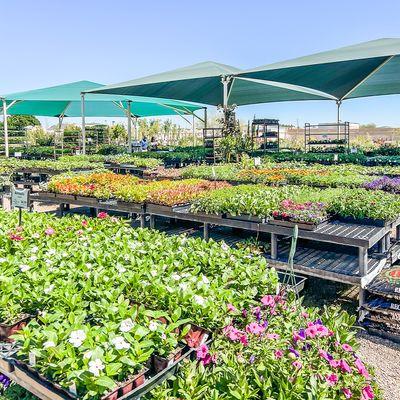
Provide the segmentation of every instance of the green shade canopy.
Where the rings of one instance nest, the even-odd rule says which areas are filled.
[[[400,39],[380,39],[340,48],[307,56],[263,66],[239,73],[239,76],[253,79],[278,82],[305,87],[316,90],[331,96],[338,101],[353,98],[383,95],[400,94]]]
[[[50,87],[5,95],[0,97],[6,100],[8,115],[18,115],[16,114],[56,117],[62,116],[67,117],[81,117],[81,92],[101,87],[104,85],[88,81],[79,81],[71,83]],[[151,116],[192,114],[195,111],[202,108],[201,106],[179,101],[143,97],[108,95],[100,96],[85,94],[85,116],[90,117],[126,117],[128,100],[131,102],[131,112],[134,116],[141,117]]]
[[[270,82],[237,77],[241,70],[231,66],[208,61],[146,77],[107,86],[90,91],[90,93],[154,97],[190,101],[217,106],[224,104],[222,78],[230,76],[228,96],[228,104],[240,105],[281,101],[330,99],[332,96],[310,88],[276,82]]]

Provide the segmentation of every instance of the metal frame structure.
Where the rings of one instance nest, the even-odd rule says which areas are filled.
[[[253,119],[251,126],[251,134],[252,146],[253,150],[260,150],[255,148],[255,143],[261,138],[263,139],[262,148],[263,152],[272,151],[279,151],[280,147],[280,129],[279,120],[275,119]],[[276,145],[268,149],[268,145],[271,141],[268,139],[273,139],[272,143]]]
[[[313,146],[345,146],[349,151],[350,147],[350,122],[339,122],[337,123],[323,123],[315,124],[305,123],[304,130],[304,141],[305,151],[310,151]],[[322,136],[329,137],[333,140],[337,139],[342,140],[345,142],[343,144],[337,143],[313,143],[312,137],[317,138]],[[326,131],[311,132],[313,129],[324,130]],[[325,139],[328,141],[330,139]]]

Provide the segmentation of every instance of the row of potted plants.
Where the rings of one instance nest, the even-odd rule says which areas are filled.
[[[135,177],[128,175],[121,175],[108,172],[94,172],[96,173],[83,174],[61,175],[53,177],[48,184],[47,188],[50,192],[83,196],[88,196],[103,199],[108,199],[112,198],[127,202],[140,203],[150,203],[170,206],[184,204],[188,203],[203,193],[212,190],[230,185],[224,182],[214,182],[196,179],[155,181],[141,180]]]

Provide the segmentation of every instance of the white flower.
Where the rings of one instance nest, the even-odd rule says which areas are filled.
[[[222,242],[221,247],[224,251],[227,251],[229,248],[229,246],[224,242]]]
[[[100,375],[100,371],[104,369],[105,367],[101,360],[99,359],[95,359],[97,360],[91,361],[89,363],[89,372],[91,372],[94,376],[98,376]]]
[[[92,356],[93,352],[89,350],[90,351],[85,352],[83,356],[84,359],[90,359]]]
[[[150,273],[153,277],[157,276],[158,272],[157,274],[157,270],[154,270],[154,269],[150,271]]]
[[[57,345],[52,341],[46,341],[43,345],[44,348],[49,348],[54,347]]]
[[[6,262],[6,258],[0,258],[0,263],[2,263]]]
[[[163,332],[161,335],[162,340],[166,340],[167,338],[166,334]]]
[[[117,350],[128,349],[130,348],[130,344],[127,342],[125,340],[122,336],[117,336],[111,341]]]
[[[205,276],[203,274],[202,278],[202,282],[205,284],[209,284],[210,283],[209,279]]]
[[[155,331],[157,330],[158,326],[157,322],[153,321],[151,321],[149,325],[149,330],[154,332]]]
[[[88,272],[85,272],[84,275],[87,279],[89,279],[91,274],[90,274],[89,270]]]
[[[205,304],[205,300],[202,296],[198,295],[195,295],[194,298],[195,303],[196,303],[201,306],[204,306]]]
[[[134,324],[131,318],[130,318],[123,320],[120,325],[120,331],[123,332],[128,332],[133,329],[134,325]]]
[[[188,288],[188,284],[185,282],[181,282],[179,285],[180,289],[184,291]]]
[[[40,238],[40,234],[36,232],[37,233],[33,233],[32,236],[32,238],[36,239]]]
[[[87,263],[86,266],[89,270],[90,269],[94,266],[90,263]]]
[[[54,284],[53,284],[49,286],[44,289],[44,293],[47,294],[51,293],[54,289],[55,285],[54,287]]]
[[[56,250],[55,249],[51,249],[47,252],[47,256],[52,256],[56,254]]]
[[[124,266],[118,265],[117,264],[117,269],[119,273],[123,273],[126,272],[126,268]]]
[[[21,264],[23,265],[20,265],[20,270],[21,272],[25,272],[29,270],[30,268],[30,266],[25,264]]]
[[[33,262],[37,260],[37,257],[34,255],[33,255],[28,259]]]
[[[86,339],[86,335],[84,331],[82,330],[79,330],[71,332],[70,337],[67,341],[75,347],[80,347],[85,339]]]
[[[181,276],[178,274],[174,274],[171,276],[173,280],[177,281],[181,279]]]
[[[35,246],[31,249],[31,253],[37,253],[39,249],[37,246]]]

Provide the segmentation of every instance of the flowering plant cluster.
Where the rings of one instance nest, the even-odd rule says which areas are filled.
[[[325,309],[319,313],[313,309],[306,309],[290,295],[284,299],[281,295],[264,295],[260,301],[249,308],[239,309],[231,304],[227,305],[226,325],[215,339],[211,347],[203,346],[197,350],[197,362],[188,363],[177,375],[175,380],[167,383],[153,391],[147,398],[161,400],[173,398],[210,399],[284,399],[290,400],[307,398],[334,399],[379,399],[379,394],[369,368],[358,356],[356,351],[355,332],[350,330],[350,326],[354,323],[354,319],[333,309]]]
[[[288,221],[294,222],[313,223],[317,224],[327,220],[328,216],[326,204],[319,202],[313,202],[297,203],[290,199],[286,199],[281,202],[279,210],[273,212],[272,214],[275,219],[282,219]]]
[[[400,177],[392,178],[385,176],[378,178],[370,182],[366,182],[363,187],[370,190],[381,190],[393,193],[399,194],[400,192]]]
[[[213,182],[196,179],[189,179],[177,181],[172,180],[154,181],[145,181],[129,175],[120,175],[109,172],[98,172],[87,174],[77,174],[65,176],[57,176],[52,178],[47,187],[51,192],[87,196],[91,196],[102,199],[116,198],[123,201],[139,203],[145,202],[171,206],[187,203],[205,192],[228,186],[231,186],[224,182]]]

